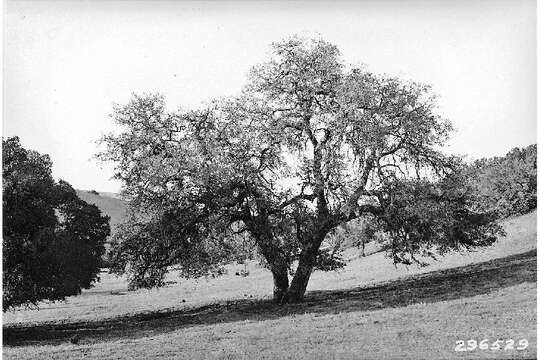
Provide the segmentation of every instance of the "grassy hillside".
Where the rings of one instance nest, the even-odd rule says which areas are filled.
[[[122,222],[126,215],[126,211],[127,205],[125,201],[120,198],[118,194],[110,193],[93,193],[92,191],[80,190],[76,190],[77,194],[82,200],[95,205],[101,210],[103,214],[110,216],[111,231],[114,232],[116,226]]]
[[[425,267],[394,267],[382,253],[355,259],[342,271],[329,273],[315,272],[310,284],[306,304],[277,306],[268,301],[272,286],[270,273],[254,264],[249,264],[250,276],[242,277],[234,275],[240,266],[230,266],[229,274],[219,278],[203,280],[180,280],[174,274],[169,277],[170,285],[161,289],[128,292],[125,280],[104,273],[100,285],[62,303],[43,304],[40,311],[25,310],[4,314],[4,357],[14,359],[83,357],[92,359],[199,358],[231,359],[276,358],[315,359],[340,358],[346,359],[413,358],[417,359],[470,358],[528,358],[536,356],[536,212],[504,220],[504,226],[509,234],[492,247],[471,253],[450,255]],[[526,350],[478,350],[460,353],[454,351],[456,340],[485,339],[492,341],[499,339],[527,339],[530,344]],[[69,338],[76,334],[82,337],[79,345],[69,344]]]

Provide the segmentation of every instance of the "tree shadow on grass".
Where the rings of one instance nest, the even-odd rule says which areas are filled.
[[[125,338],[136,338],[168,332],[195,325],[205,325],[249,320],[256,321],[274,319],[296,314],[310,313],[323,315],[354,311],[366,311],[405,306],[417,303],[428,303],[486,294],[498,289],[526,282],[536,282],[536,264],[537,252],[533,251],[471,265],[410,276],[370,286],[357,287],[344,290],[314,291],[307,293],[305,303],[278,305],[269,300],[239,300],[178,310],[167,310],[125,316],[107,320],[66,323],[54,323],[31,326],[7,326],[3,328],[3,337],[4,345],[12,346],[56,344],[65,342],[75,335],[83,339],[85,343],[109,341]]]

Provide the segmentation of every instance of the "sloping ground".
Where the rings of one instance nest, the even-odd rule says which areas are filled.
[[[3,314],[3,324],[53,322],[67,322],[85,320],[99,320],[136,313],[157,311],[167,309],[180,309],[224,301],[248,298],[268,299],[272,292],[272,278],[269,272],[252,263],[247,267],[251,274],[247,277],[235,276],[236,272],[245,268],[240,265],[229,267],[229,274],[215,279],[186,280],[177,278],[176,274],[169,275],[168,280],[174,283],[164,288],[149,290],[127,291],[127,284],[124,279],[105,273],[101,273],[102,281],[94,288],[83,291],[82,295],[68,298],[66,302],[42,303],[39,310],[21,310]],[[307,290],[335,290],[372,285],[382,281],[394,280],[408,276],[477,263],[524,252],[536,249],[536,211],[526,215],[509,219],[503,223],[508,235],[501,239],[492,247],[469,253],[448,255],[437,262],[431,261],[432,265],[422,268],[415,266],[394,266],[384,253],[379,253],[363,258],[358,258],[349,263],[345,269],[337,272],[314,272]]]
[[[268,301],[253,301],[245,300],[184,310],[125,317],[107,321],[96,321],[30,327],[4,328],[4,343],[12,345],[4,349],[5,358],[69,358],[78,357],[107,359],[182,358],[289,358],[293,359],[362,358],[437,358],[485,358],[534,357],[536,353],[536,250],[492,261],[392,281],[375,286],[338,291],[311,292],[305,304],[277,306]],[[527,350],[481,351],[458,353],[454,351],[456,340],[487,339],[492,342],[498,339],[528,340],[529,344]],[[70,345],[68,339],[76,334],[81,338],[80,345]]]
[[[371,358],[530,358],[536,356],[536,212],[530,214],[505,221],[508,235],[491,248],[465,255],[453,254],[426,268],[396,268],[380,253],[356,260],[339,273],[316,273],[310,285],[307,302],[299,305],[276,306],[264,298],[271,292],[271,282],[268,272],[251,265],[251,275],[245,278],[232,275],[206,281],[184,281],[161,290],[126,292],[123,280],[104,276],[104,282],[81,296],[71,298],[65,303],[46,305],[42,311],[20,311],[4,315],[4,341],[6,358],[192,358]],[[485,339],[492,341],[499,339],[528,340],[530,344],[526,350],[479,350],[460,353],[454,351],[456,340]],[[75,334],[81,336],[80,345],[70,345],[68,339]]]

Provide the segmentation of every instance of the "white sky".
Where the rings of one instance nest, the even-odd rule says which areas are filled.
[[[96,151],[95,140],[111,129],[110,114],[113,102],[126,103],[132,92],[157,91],[165,94],[171,109],[193,107],[214,97],[236,94],[244,83],[249,67],[267,58],[270,43],[293,34],[321,36],[339,47],[346,62],[358,65],[365,64],[374,72],[385,73],[432,84],[440,97],[440,112],[453,122],[457,129],[447,151],[467,155],[471,159],[487,156],[502,155],[515,146],[524,146],[536,142],[536,4],[535,0],[443,1],[392,1],[244,2],[100,1],[7,1],[4,12],[3,136],[18,135],[24,147],[50,154],[53,161],[53,175],[69,182],[76,188],[103,191],[119,191],[119,183],[110,180],[112,167],[103,167],[91,158]]]

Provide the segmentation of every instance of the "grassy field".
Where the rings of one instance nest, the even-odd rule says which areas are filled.
[[[328,359],[354,359],[407,358],[413,359],[482,358],[536,358],[536,212],[524,216],[508,219],[504,224],[509,236],[501,239],[491,248],[465,254],[452,254],[424,268],[410,267],[395,267],[380,252],[365,258],[356,258],[341,272],[314,274],[305,304],[276,306],[269,301],[271,278],[269,272],[249,263],[250,277],[234,276],[240,266],[230,266],[229,274],[216,279],[198,280],[183,280],[170,276],[171,285],[162,289],[127,292],[125,280],[104,274],[101,283],[79,296],[69,298],[66,302],[42,305],[40,310],[23,310],[4,314],[4,357],[13,359],[60,358],[110,359],[182,358],[251,359],[255,358]],[[481,350],[454,352],[456,341],[470,339],[494,341],[498,339],[529,339],[527,350]],[[71,344],[69,339],[76,334],[81,338],[78,345]]]

